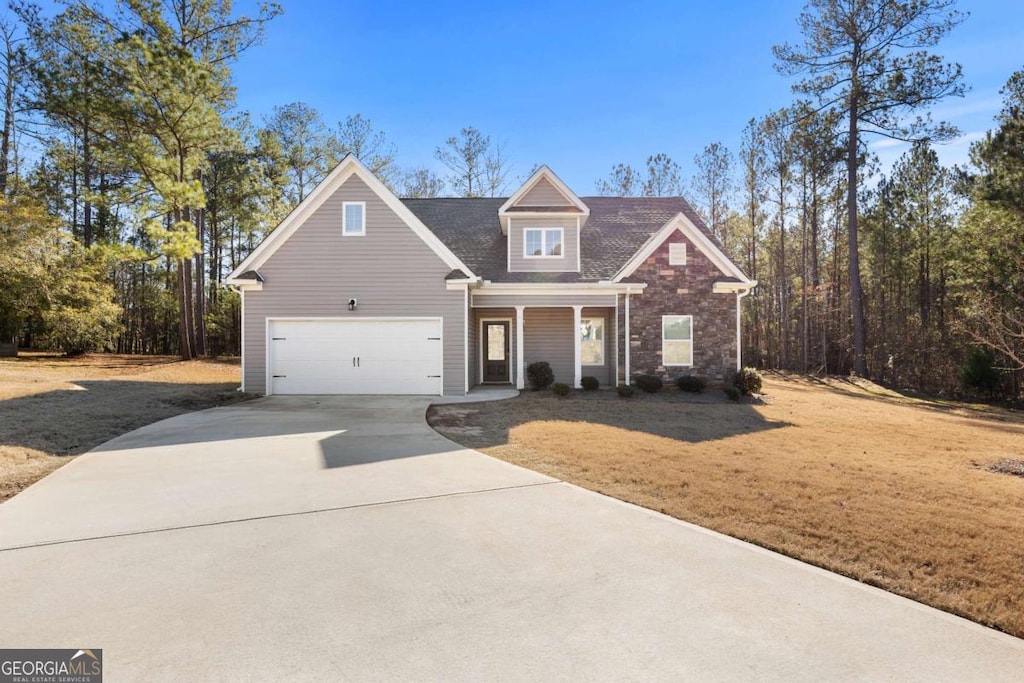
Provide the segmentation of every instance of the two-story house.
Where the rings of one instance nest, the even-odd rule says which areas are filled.
[[[690,373],[723,382],[740,366],[740,300],[755,286],[725,254],[688,204],[680,198],[580,197],[544,166],[508,198],[399,199],[355,158],[349,156],[241,263],[228,279],[242,294],[243,390],[267,394],[397,394],[462,395],[479,384],[526,386],[525,367],[536,360],[550,362],[557,380],[578,387],[583,376],[594,376],[605,386],[625,383],[641,372],[669,378]]]

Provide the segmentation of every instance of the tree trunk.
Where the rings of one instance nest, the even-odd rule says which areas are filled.
[[[191,212],[196,226],[196,233],[199,244],[199,249],[194,258],[195,262],[195,283],[193,323],[194,322],[195,349],[198,356],[206,356],[205,313],[206,309],[205,286],[205,269],[204,262],[205,250],[204,209],[199,209]]]
[[[855,91],[851,96],[851,100],[847,148],[847,197],[850,297],[853,332],[853,372],[861,377],[868,377],[868,372],[865,354],[865,326],[862,289],[859,264],[857,198],[857,177],[858,125],[857,95]]]
[[[92,215],[92,208],[90,196],[91,190],[91,155],[89,133],[89,123],[86,119],[82,133],[83,154],[82,159],[83,166],[82,170],[83,198],[83,243],[86,248],[90,247],[93,242]]]
[[[14,56],[9,36],[6,41],[5,60],[5,73],[6,79],[4,97],[4,108],[2,138],[0,142],[0,195],[6,196],[7,192],[8,178],[10,168],[11,138],[14,128],[14,111],[15,77]]]

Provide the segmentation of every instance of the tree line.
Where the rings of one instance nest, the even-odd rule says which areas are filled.
[[[258,119],[236,109],[231,69],[242,53],[260,44],[281,8],[270,2],[238,15],[227,0],[61,0],[53,16],[22,0],[0,26],[3,115],[0,142],[0,340],[73,352],[91,349],[196,356],[239,353],[240,303],[223,279],[345,154],[354,154],[400,196],[502,196],[514,179],[505,144],[469,126],[437,145],[434,157],[449,173],[400,165],[397,146],[359,112],[333,123],[303,101],[283,104]],[[791,106],[749,120],[737,152],[712,142],[694,160],[690,177],[667,153],[652,154],[641,168],[617,163],[595,189],[605,195],[686,195],[730,255],[761,285],[747,298],[744,355],[750,365],[808,372],[861,374],[928,391],[956,389],[964,379],[978,387],[1019,395],[1024,359],[1024,271],[1022,260],[1024,72],[1013,74],[1003,92],[1005,105],[988,137],[973,144],[969,166],[942,168],[933,146],[958,134],[950,125],[928,119],[927,106],[965,91],[961,69],[936,55],[933,48],[964,19],[952,0],[883,1],[810,0],[799,19],[803,42],[774,47],[777,68],[797,95]],[[894,167],[882,172],[867,142],[878,135],[912,144]]]

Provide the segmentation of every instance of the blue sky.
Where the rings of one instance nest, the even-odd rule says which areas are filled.
[[[366,116],[396,144],[401,164],[444,170],[432,157],[435,146],[469,124],[504,143],[518,179],[537,163],[547,163],[579,194],[593,193],[595,181],[619,161],[641,167],[647,155],[665,151],[691,173],[693,156],[710,142],[720,141],[736,152],[745,122],[792,101],[788,81],[775,73],[770,49],[774,43],[799,40],[796,20],[803,3],[791,0],[703,2],[560,2],[324,2],[284,0],[285,13],[269,25],[266,43],[247,52],[235,68],[239,108],[250,111],[257,120],[278,104],[301,100],[318,108],[330,124],[356,112]],[[963,65],[970,93],[936,107],[933,114],[959,125],[965,138],[940,150],[945,163],[965,162],[968,143],[989,128],[1000,106],[999,89],[1014,70],[1024,68],[1024,3],[1019,0],[978,0],[959,4],[972,15],[941,44],[940,52]],[[902,149],[882,144],[875,147],[885,163],[890,163]]]

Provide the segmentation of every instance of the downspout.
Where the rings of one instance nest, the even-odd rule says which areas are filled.
[[[742,370],[742,355],[741,332],[741,300],[752,292],[751,288],[737,292],[736,305],[736,340],[737,344],[736,365],[736,371]]]

